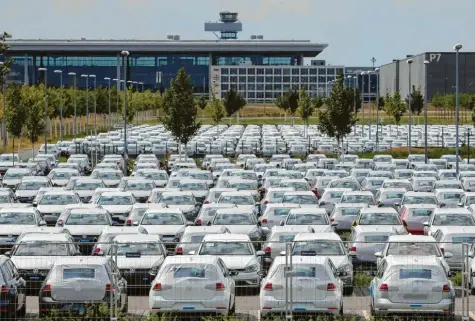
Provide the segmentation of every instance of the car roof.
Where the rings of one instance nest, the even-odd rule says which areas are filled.
[[[475,234],[475,226],[439,226],[441,227],[438,227],[436,228],[445,234]]]
[[[294,242],[298,241],[311,240],[326,240],[341,241],[341,239],[339,235],[334,232],[326,232],[320,233],[298,233],[295,237],[293,241]]]
[[[70,237],[68,234],[64,233],[36,233],[32,232],[34,233],[29,233],[22,237],[21,242],[42,241],[53,241],[64,242],[68,242],[70,241]]]
[[[468,215],[472,215],[472,213],[465,208],[436,208],[433,213],[434,215],[441,214],[453,214]]]
[[[224,233],[229,230],[224,226],[187,226],[185,229],[184,234],[203,233],[214,233],[212,234],[219,233]]]
[[[52,191],[46,191],[44,195],[75,195],[77,194],[73,191],[58,190],[54,190]]]
[[[429,242],[435,242],[435,240],[432,236],[420,235],[393,235],[389,236],[388,242],[422,242],[420,243]]]
[[[112,192],[103,192],[101,196],[132,196],[132,193],[128,191],[116,191]]]
[[[70,214],[86,214],[91,215],[104,214],[108,214],[107,210],[104,209],[100,207],[96,207],[94,208],[75,208],[71,209]]]
[[[300,208],[302,207],[295,207],[297,208],[292,208],[289,212],[289,214],[310,214],[308,213],[315,214],[326,214],[326,210],[324,208],[310,207],[306,207]]]
[[[366,208],[364,207],[369,207],[369,205],[365,203],[338,203],[333,206],[336,208],[342,208],[357,207]]]
[[[353,230],[357,233],[381,233],[385,234],[389,233],[398,234],[397,230],[394,226],[390,225],[358,225],[353,228]]]
[[[131,243],[150,242],[159,242],[160,240],[160,235],[152,234],[121,234],[114,237],[114,242],[119,243],[125,243],[129,242]]]
[[[244,234],[233,234],[229,233],[227,234],[209,234],[204,237],[202,241],[203,242],[231,242],[235,241],[244,242],[250,242],[250,239],[248,235]]]

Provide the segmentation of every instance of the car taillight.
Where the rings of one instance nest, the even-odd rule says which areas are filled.
[[[334,218],[330,218],[330,222],[334,222]]]
[[[156,283],[153,288],[153,291],[162,291],[162,287],[161,283]]]
[[[271,291],[273,290],[273,286],[272,283],[266,283],[265,287],[264,288],[265,291]]]
[[[216,284],[216,291],[221,291],[225,290],[225,285],[223,283],[219,282],[217,283]]]
[[[444,254],[445,254],[445,249],[444,248],[440,248],[441,253]]]
[[[100,248],[96,247],[97,248],[94,248],[92,255],[95,256],[99,255],[100,251],[101,251]]]
[[[446,283],[443,287],[442,291],[445,292],[450,292],[451,290],[449,285],[447,284]]]
[[[110,293],[112,290],[111,284],[106,284],[106,285],[105,289],[106,293]]]
[[[51,291],[51,286],[50,284],[46,284],[43,288],[42,292],[45,293],[50,293]],[[2,286],[2,292],[4,292],[4,286]],[[8,292],[8,289],[7,290]]]
[[[181,247],[177,247],[175,251],[175,254],[178,255],[182,255],[183,253],[183,248]]]
[[[195,220],[195,225],[202,225],[202,223],[201,218],[200,220],[199,218]]]
[[[272,247],[268,246],[264,249],[265,254],[269,256],[271,255],[271,248]]]
[[[381,285],[379,289],[379,291],[388,291],[388,285],[384,283],[382,284]]]
[[[264,204],[268,204],[268,200],[266,200],[265,199]]]
[[[204,204],[209,204],[209,202],[210,201],[206,200],[205,199]]]
[[[265,217],[262,221],[262,224],[267,224],[268,222],[268,221]]]
[[[352,252],[356,252],[357,250],[357,248],[355,247],[351,247],[349,251]]]
[[[126,226],[131,226],[132,224],[132,220],[131,219],[127,219],[126,222]]]
[[[328,283],[327,286],[327,291],[334,291],[336,290],[336,286],[332,283]]]
[[[401,213],[401,214],[400,218],[403,219],[404,219],[406,212],[407,211],[406,208],[404,208]]]
[[[0,292],[4,293],[8,293],[9,291],[9,289],[7,285],[2,285],[1,288]]]

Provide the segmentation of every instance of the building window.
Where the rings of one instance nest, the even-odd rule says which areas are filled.
[[[246,84],[239,84],[239,90],[242,91],[246,91]]]
[[[257,76],[257,83],[263,83],[264,81],[264,76]]]
[[[256,97],[257,95],[257,99],[261,99],[264,98],[264,92],[257,92],[256,95],[257,93]]]
[[[239,68],[239,75],[245,75],[248,73],[245,71],[248,71],[244,68]]]
[[[229,69],[227,68],[221,68],[221,74],[224,75],[228,75],[229,73]]]
[[[257,68],[257,74],[260,75],[264,75],[264,69],[262,68]]]
[[[318,74],[321,75],[326,75],[326,70],[327,72],[326,68],[319,68],[318,70]]]
[[[264,89],[264,84],[257,84],[256,88],[258,92],[259,91],[263,91]]]
[[[336,71],[337,76],[339,74],[343,74],[344,72],[343,68],[337,68]]]
[[[283,90],[286,91],[290,90],[290,84],[288,84],[284,83],[283,86]]]
[[[292,84],[292,90],[299,90],[299,84],[298,83],[296,84]]]
[[[284,68],[283,71],[283,75],[290,75],[290,68]]]
[[[237,75],[237,68],[230,68],[230,74],[233,75]]]
[[[265,98],[267,98],[272,99],[273,97],[273,93],[271,92],[265,92]]]
[[[280,91],[282,88],[282,86],[279,82],[278,84],[274,84],[274,90],[276,90]]]
[[[317,73],[318,69],[316,68],[310,68],[309,72],[310,70],[310,75],[317,75]]]
[[[304,75],[308,75],[309,71],[309,69],[307,68],[302,68],[301,70],[301,74]]]
[[[267,91],[271,91],[273,87],[272,84],[265,84],[265,90]]]
[[[273,68],[266,68],[265,70],[265,74],[268,75],[272,75],[273,73]]]
[[[309,79],[309,77],[307,76],[302,76],[301,78],[301,82],[306,83],[308,83]]]
[[[227,76],[222,76],[221,81],[221,82],[226,83],[230,82],[229,81],[229,77]]]
[[[230,89],[236,91],[237,91],[237,84],[233,83],[235,84],[230,84]]]
[[[318,78],[318,82],[321,83],[325,83],[326,81],[326,77],[324,76],[319,76]]]
[[[295,83],[299,83],[299,77],[297,76],[293,76],[292,78],[292,82]]]
[[[229,85],[227,84],[221,84],[221,90],[223,91],[227,91],[229,87]]]
[[[230,83],[237,83],[237,76],[230,76]]]
[[[254,83],[256,80],[255,78],[257,77],[254,76],[248,76],[248,82]]]
[[[335,68],[328,68],[327,70],[327,74],[330,75],[334,75],[335,73]]]
[[[255,68],[249,68],[248,71],[248,75],[255,75],[256,73],[256,72]]]
[[[274,68],[274,75],[281,75],[282,73],[282,69],[280,68]]]
[[[292,75],[299,75],[300,73],[300,69],[298,68],[292,68]]]
[[[248,92],[248,98],[250,98],[254,99],[255,97],[255,92]]]
[[[274,82],[279,83],[283,82],[282,81],[282,76],[275,76],[274,78]]]
[[[283,79],[283,83],[290,83],[290,76],[284,76]]]
[[[302,83],[300,86],[300,90],[301,89],[308,91],[309,89],[309,85],[307,84]]]
[[[276,99],[282,94],[280,92],[274,92],[274,98]]]
[[[254,91],[255,89],[255,84],[248,84],[248,90],[250,91]]]
[[[266,83],[270,83],[273,82],[273,77],[271,76],[266,76],[265,79]]]
[[[246,81],[246,76],[239,76],[239,82],[241,83],[245,83]]]
[[[317,81],[317,77],[315,76],[310,76],[310,83],[316,83]]]

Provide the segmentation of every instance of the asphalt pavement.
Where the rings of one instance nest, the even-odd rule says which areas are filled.
[[[370,298],[366,292],[356,289],[352,296],[345,297],[344,302],[344,311],[346,316],[351,317],[355,317],[361,320],[371,320],[369,306]],[[250,321],[259,321],[259,296],[236,296],[236,313],[238,317]],[[148,314],[148,296],[131,296],[129,299],[129,314],[133,316],[144,317]],[[32,319],[38,316],[38,297],[34,296],[29,296],[27,299],[27,319]],[[469,301],[470,320],[475,321],[475,296],[470,296]],[[456,310],[457,320],[462,320],[462,298],[456,298]]]

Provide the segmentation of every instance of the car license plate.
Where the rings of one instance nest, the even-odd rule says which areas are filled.
[[[193,310],[196,308],[193,306],[185,306],[181,309],[186,310]]]
[[[422,307],[422,304],[411,304],[410,307],[417,308],[415,307],[419,308],[417,307]]]
[[[91,242],[87,239],[80,239],[80,242]]]
[[[298,308],[294,308],[294,311],[305,311],[306,309],[307,308],[296,307]]]
[[[40,280],[40,277],[38,276],[30,276],[29,279],[32,280]]]

